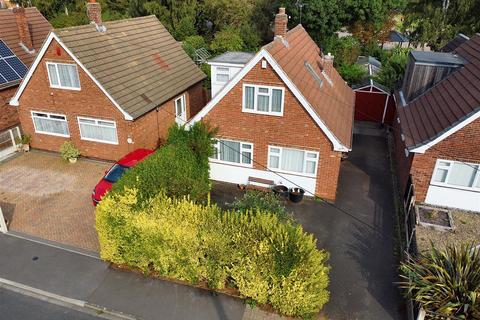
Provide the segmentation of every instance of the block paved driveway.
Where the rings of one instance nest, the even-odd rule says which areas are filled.
[[[63,160],[59,155],[37,151],[32,151],[0,162],[0,204],[5,215],[10,221],[10,230],[80,248],[85,250],[99,252],[97,236],[94,226],[95,220],[94,209],[90,197],[93,188],[111,164],[103,162],[79,159],[76,164],[71,164]]]

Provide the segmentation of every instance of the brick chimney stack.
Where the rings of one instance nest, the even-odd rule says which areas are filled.
[[[16,6],[18,7],[13,7],[13,13],[15,17],[19,35],[21,42],[25,47],[27,49],[30,51],[34,51],[33,43],[28,23],[25,12],[25,8]]]
[[[102,25],[101,10],[101,5],[94,0],[89,0],[86,7],[87,7],[87,15],[90,21],[90,23],[94,23],[98,25]]]
[[[285,10],[284,6],[279,8],[279,12],[275,17],[275,26],[274,33],[275,37],[279,36],[284,37],[287,32],[288,17],[286,13],[285,14]]]

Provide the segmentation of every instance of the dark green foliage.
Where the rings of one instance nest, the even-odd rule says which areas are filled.
[[[245,49],[245,44],[240,34],[240,30],[236,29],[232,27],[226,27],[226,28],[216,33],[210,47],[215,53],[220,54],[229,51],[241,51]]]
[[[269,192],[256,190],[247,190],[243,197],[235,200],[235,201],[232,205],[233,209],[242,212],[250,210],[253,211],[260,211],[273,213],[279,217],[279,219],[284,220],[288,218],[288,214],[284,206],[278,196],[276,196],[273,192]]]
[[[459,247],[451,245],[444,250],[439,250],[432,246],[431,250],[426,254],[416,259],[411,258],[401,265],[401,277],[405,280],[399,284],[406,290],[407,296],[419,303],[427,310],[448,316],[452,316],[462,319],[480,319],[480,250],[472,245],[463,245]]]
[[[375,80],[392,90],[394,89],[397,83],[400,83],[404,75],[410,49],[396,48],[390,54],[386,60],[382,64],[382,68],[375,78]]]
[[[195,51],[201,48],[208,48],[206,43],[203,37],[198,35],[192,35],[194,36],[189,36],[185,38],[182,42],[182,45],[187,54],[189,55],[192,60],[196,59]]]
[[[334,62],[335,66],[338,66],[346,64],[350,65],[355,63],[361,51],[360,44],[355,38],[351,36],[339,38],[336,35],[329,37],[322,42],[322,48],[324,54],[331,52],[335,57]]]
[[[198,122],[189,131],[175,125],[170,128],[166,145],[160,148],[152,155],[127,172],[113,187],[111,193],[122,193],[126,187],[139,189],[138,196],[139,203],[142,204],[163,190],[168,196],[175,197],[189,196],[194,202],[203,199],[210,190],[209,169],[208,158],[213,152],[212,142],[213,132],[204,123]]]
[[[87,17],[85,13],[83,12],[73,12],[68,15],[61,13],[49,20],[54,28],[61,28],[74,26],[88,24],[89,22]]]
[[[349,64],[351,65],[346,64],[342,65],[338,68],[338,71],[342,77],[350,86],[356,84],[360,83],[367,76],[367,72],[364,66],[354,63],[356,64]]]

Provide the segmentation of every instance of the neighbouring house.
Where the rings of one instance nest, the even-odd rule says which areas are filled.
[[[28,8],[16,7],[12,9],[0,9],[0,158],[7,156],[15,151],[15,138],[20,137],[19,121],[17,109],[9,105],[9,101],[14,95],[20,83],[34,59],[51,29],[51,25],[36,8]]]
[[[394,99],[391,95],[391,90],[374,80],[374,76],[378,74],[382,67],[381,62],[370,56],[358,56],[357,63],[365,68],[367,72],[366,78],[360,83],[352,86],[352,88],[355,92],[355,120],[362,121],[367,121],[391,125],[395,114],[395,103]]]
[[[386,41],[382,43],[382,49],[391,50],[395,48],[406,48],[410,47],[410,42],[409,38],[405,35],[395,30],[391,30]]]
[[[274,184],[282,184],[288,187],[300,186],[306,190],[306,195],[314,194],[328,200],[335,200],[342,154],[351,150],[354,112],[354,93],[333,67],[333,56],[324,55],[302,26],[298,26],[287,32],[288,18],[283,7],[275,17],[275,39],[263,47],[254,56],[234,54],[228,54],[212,61],[212,82],[222,82],[223,86],[206,106],[190,121],[190,125],[202,119],[219,128],[215,154],[210,161],[211,179],[240,184],[253,184],[267,186]],[[231,66],[236,69],[226,71]]]
[[[398,117],[394,123],[397,150],[396,156],[401,187],[404,194],[411,194],[413,189],[416,202],[475,211],[480,211],[480,72],[480,34],[459,43],[448,43],[451,52],[423,52],[411,51],[402,88],[396,95]]]
[[[38,55],[10,104],[18,107],[19,115],[23,131],[32,135],[31,147],[39,149],[57,151],[64,142],[71,140],[83,156],[111,160],[117,160],[132,150],[139,148],[156,148],[166,137],[168,129],[174,123],[184,124],[205,105],[202,82],[206,77],[155,16],[151,16],[107,22],[102,22],[100,4],[92,0],[87,3],[87,14],[91,23],[86,25],[54,30],[49,34]]]

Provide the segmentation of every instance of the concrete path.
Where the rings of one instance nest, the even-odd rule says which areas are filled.
[[[0,278],[16,282],[61,296],[84,301],[89,304],[101,306],[108,309],[132,315],[141,319],[203,319],[207,320],[220,319],[242,319],[245,307],[241,300],[222,295],[214,296],[207,291],[164,281],[149,279],[133,273],[120,271],[109,268],[107,264],[98,259],[67,251],[57,248],[8,235],[0,234],[0,244],[2,255],[0,262]]]

